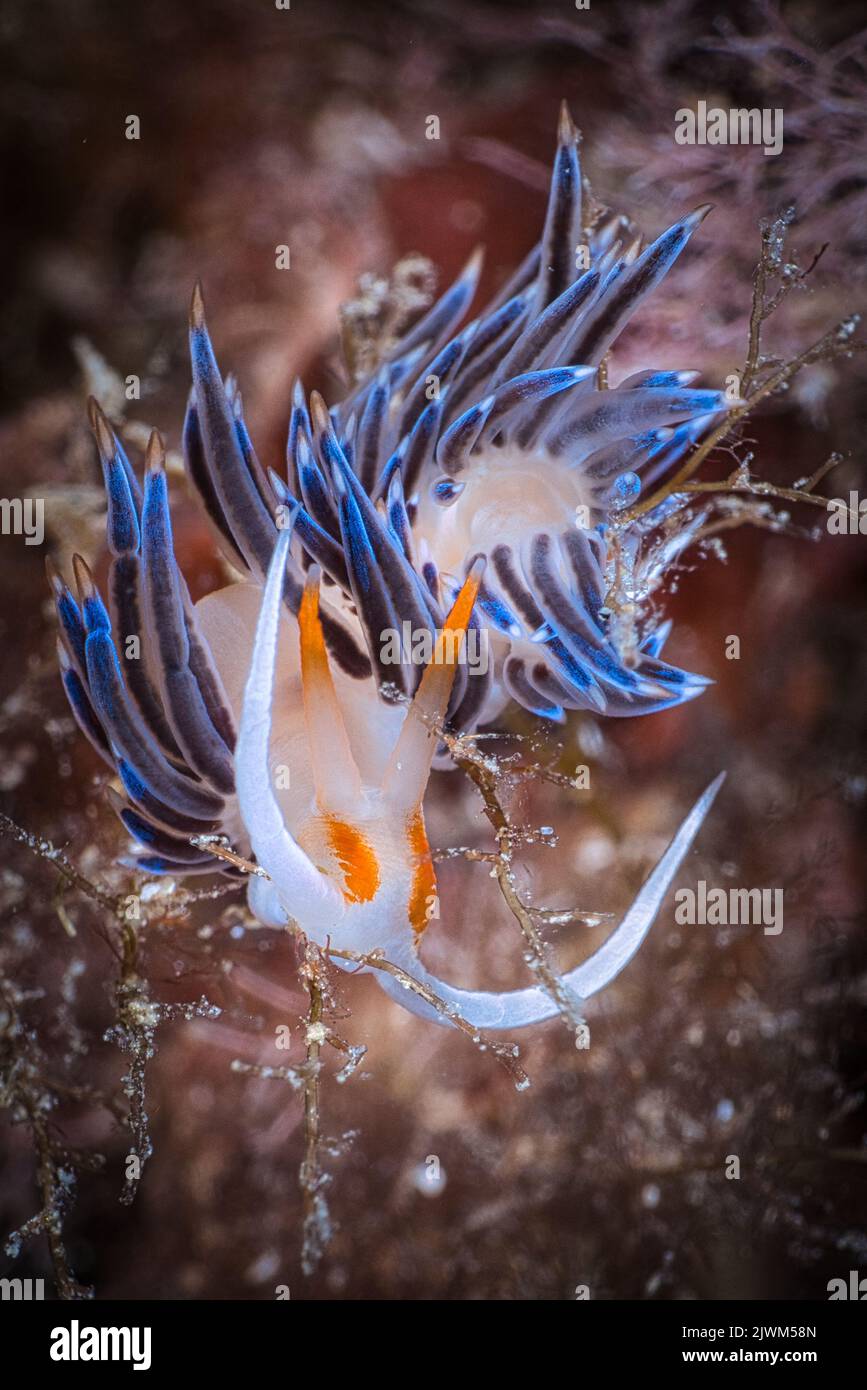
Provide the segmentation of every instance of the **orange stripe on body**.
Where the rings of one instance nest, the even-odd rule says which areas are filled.
[[[420,808],[410,822],[408,832],[411,862],[415,865],[409,899],[408,912],[410,923],[416,935],[420,936],[428,924],[437,895],[437,884],[423,816]]]
[[[378,861],[370,845],[361,832],[346,822],[332,816],[325,816],[329,845],[342,870],[344,877],[343,895],[347,902],[368,902],[375,896],[380,886],[381,879]]]

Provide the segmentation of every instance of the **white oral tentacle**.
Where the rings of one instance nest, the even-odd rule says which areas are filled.
[[[646,937],[673,880],[726,776],[722,772],[709,786],[690,811],[618,927],[591,957],[560,978],[577,1001],[585,1000],[611,983],[637,952]],[[386,947],[386,957],[436,994],[445,1003],[456,1010],[473,1027],[488,1030],[512,1030],[543,1022],[557,1015],[559,1007],[550,994],[539,986],[504,992],[470,991],[456,988],[430,973],[422,964],[408,934]],[[386,993],[410,1011],[432,1021],[447,1024],[448,1020],[402,983],[384,972],[376,971],[377,980]]]
[[[272,722],[272,703],[282,602],[283,577],[292,534],[291,527],[281,531],[270,562],[257,625],[249,673],[246,684],[235,758],[238,804],[256,859],[271,879],[281,905],[305,932],[316,938],[342,917],[346,907],[341,895],[309,859],[287,829],[272,787],[269,753]]]

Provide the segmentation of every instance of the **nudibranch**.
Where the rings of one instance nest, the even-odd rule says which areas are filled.
[[[385,955],[476,1028],[517,1028],[554,1016],[559,1004],[540,986],[503,993],[461,990],[429,974],[418,950],[437,892],[422,803],[443,727],[464,730],[493,721],[510,699],[549,721],[574,708],[612,715],[647,714],[693,697],[708,683],[660,660],[666,625],[649,628],[636,648],[623,653],[607,621],[609,541],[619,510],[669,469],[727,409],[722,392],[690,388],[696,373],[645,370],[609,387],[601,365],[622,326],[674,263],[707,210],[685,216],[644,249],[623,218],[608,216],[584,225],[577,133],[564,107],[544,230],[539,244],[491,305],[463,328],[479,272],[478,256],[346,400],[332,407],[296,384],[289,425],[287,479],[261,468],[247,429],[239,390],[217,367],[197,287],[189,316],[193,386],[183,434],[185,469],[235,577],[194,605],[175,558],[163,445],[155,433],[147,449],[143,484],[103,412],[91,401],[91,419],[107,491],[108,602],[82,558],[74,557],[76,594],[53,569],[63,683],[78,724],[118,779],[110,799],[138,849],[134,864],[145,873],[181,876],[227,870],[206,846],[218,834],[259,867],[247,886],[250,912],[265,927],[297,927],[322,947]],[[582,1001],[611,982],[639,948],[720,784],[717,778],[690,811],[621,923],[594,954],[562,978]],[[411,1010],[442,1023],[445,1017],[387,973],[375,971],[382,988]],[[485,644],[485,661],[462,660],[471,633]],[[418,634],[430,638],[424,660],[415,655]],[[644,534],[659,520],[651,511],[636,528]],[[621,555],[633,539],[628,528],[618,534]]]

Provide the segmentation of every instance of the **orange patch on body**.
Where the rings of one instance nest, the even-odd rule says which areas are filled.
[[[420,808],[411,820],[408,831],[408,837],[412,861],[415,865],[408,908],[409,921],[418,937],[424,931],[432,915],[431,908],[436,905],[437,887],[436,878],[422,813]]]
[[[343,872],[344,878],[344,898],[350,902],[368,902],[377,894],[381,881],[378,861],[369,843],[359,831],[348,823],[327,815],[326,822],[329,845]]]

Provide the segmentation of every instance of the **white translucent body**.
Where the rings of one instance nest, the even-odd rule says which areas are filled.
[[[334,670],[333,683],[343,727],[310,740],[310,718],[305,716],[299,650],[299,624],[281,602],[282,578],[291,537],[285,532],[276,548],[264,593],[252,584],[237,584],[210,596],[198,605],[198,615],[239,724],[236,765],[241,840],[268,876],[251,878],[248,905],[263,926],[296,926],[320,945],[362,953],[378,950],[476,1028],[511,1029],[541,1022],[558,1013],[558,1003],[540,986],[505,992],[462,990],[431,974],[421,963],[408,909],[416,865],[408,848],[408,828],[423,795],[435,743],[428,720],[442,717],[451,684],[450,676],[432,678],[416,698],[428,704],[426,710],[385,705],[370,682],[355,681]],[[594,954],[562,978],[577,1001],[591,997],[614,979],[638,951],[722,782],[718,777],[691,810],[620,924]],[[351,823],[371,846],[380,870],[379,889],[370,901],[349,902],[341,891],[341,868],[327,842],[323,826],[329,814]],[[395,977],[376,969],[378,982],[399,1004],[435,1022],[448,1020]],[[329,805],[323,806],[323,787],[329,788]]]

